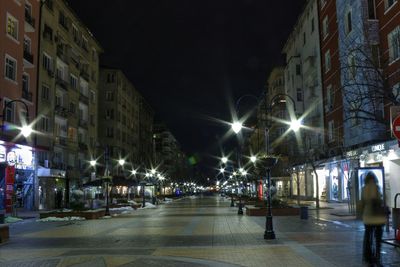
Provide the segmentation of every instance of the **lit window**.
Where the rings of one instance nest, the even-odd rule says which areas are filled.
[[[18,40],[18,20],[14,18],[14,17],[9,14],[7,14],[7,21],[6,30],[8,35],[12,37],[16,40]]]
[[[326,16],[323,20],[323,39],[324,39],[328,36],[329,32],[328,21],[328,16]]]
[[[330,50],[328,50],[325,54],[325,73],[327,73],[331,68],[331,61]]]

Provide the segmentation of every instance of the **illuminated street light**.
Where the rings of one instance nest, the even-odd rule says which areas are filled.
[[[137,174],[137,170],[133,169],[131,172],[132,175],[136,175]]]
[[[25,138],[30,136],[32,132],[33,131],[31,126],[29,125],[25,125],[20,129],[21,131],[21,133]]]
[[[255,156],[251,156],[250,159],[252,163],[255,163],[257,159],[257,157]]]
[[[119,165],[123,166],[125,164],[125,160],[123,159],[119,159],[118,162]]]
[[[222,160],[221,158],[222,163],[226,164],[228,160],[228,158],[226,157],[222,157]]]
[[[302,123],[301,119],[297,120],[292,120],[290,124],[290,129],[294,131],[295,132],[297,132],[300,128],[302,124]]]
[[[96,160],[92,160],[89,162],[92,167],[95,167],[97,163],[97,161]]]
[[[238,121],[237,121],[233,123],[232,126],[232,130],[237,134],[239,133],[242,128],[242,123]]]
[[[155,175],[156,174],[156,170],[155,169],[151,169],[151,171],[150,171],[152,175]]]
[[[219,172],[220,170],[220,173],[224,173],[225,171],[225,169],[224,168],[220,168]]]

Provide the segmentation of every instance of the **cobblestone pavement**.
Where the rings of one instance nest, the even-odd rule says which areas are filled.
[[[265,217],[251,217],[237,215],[237,208],[230,208],[230,200],[219,197],[188,197],[169,204],[160,205],[157,209],[138,210],[128,214],[122,214],[111,219],[106,219],[72,222],[37,222],[32,218],[10,225],[10,241],[0,246],[0,266],[218,266],[362,266],[361,255],[363,225],[350,216],[334,216],[331,209],[310,210],[310,218],[302,221],[298,216],[274,217],[274,227],[277,240],[263,240]],[[383,244],[383,266],[400,266],[400,250]]]

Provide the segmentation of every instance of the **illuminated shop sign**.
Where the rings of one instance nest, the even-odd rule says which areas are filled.
[[[382,144],[378,144],[371,146],[370,150],[372,151],[370,152],[378,152],[386,150],[385,147],[385,143],[380,143]]]
[[[6,162],[8,166],[15,166],[16,169],[23,169],[30,170],[34,169],[34,160],[32,148],[28,146],[18,145],[12,146],[14,147],[9,147],[2,145],[0,145],[0,162]]]

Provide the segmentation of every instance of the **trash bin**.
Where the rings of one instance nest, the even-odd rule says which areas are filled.
[[[307,206],[304,206],[300,207],[300,219],[302,219],[307,220],[308,218],[308,208]]]

